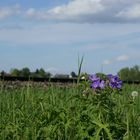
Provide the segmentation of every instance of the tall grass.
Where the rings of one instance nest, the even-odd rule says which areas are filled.
[[[1,86],[0,93],[0,140],[140,140],[140,96],[133,99],[131,95],[131,91],[136,90],[140,93],[140,87],[134,85],[131,87],[125,84],[121,95],[117,94],[112,95],[108,97],[108,100],[103,100],[104,96],[84,96],[75,88],[62,88],[51,86],[47,89],[31,86],[27,85],[27,86],[17,89],[11,89],[9,90]]]

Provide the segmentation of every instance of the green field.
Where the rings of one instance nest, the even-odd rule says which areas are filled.
[[[140,95],[132,98],[131,92],[135,90],[140,93],[140,85],[124,85],[121,94],[115,94],[93,95],[83,96],[80,89],[74,87],[66,88],[50,86],[46,89],[35,86],[31,86],[27,85],[20,88],[13,88],[9,89],[5,87],[1,86],[0,91],[0,140],[140,140]]]

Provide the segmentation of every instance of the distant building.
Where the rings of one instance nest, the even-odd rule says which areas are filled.
[[[53,77],[56,78],[69,78],[69,75],[65,74],[57,74]]]

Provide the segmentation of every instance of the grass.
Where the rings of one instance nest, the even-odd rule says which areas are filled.
[[[38,87],[30,86],[28,85],[20,88],[7,89],[1,86],[0,91],[0,140],[140,140],[140,95],[134,99],[132,98],[131,93],[133,90],[137,90],[140,94],[140,87],[135,85],[130,86],[128,85],[124,85],[121,96],[120,94],[105,95],[103,96],[97,95],[83,96],[76,87],[70,88],[62,88],[51,86],[47,89],[45,89]]]

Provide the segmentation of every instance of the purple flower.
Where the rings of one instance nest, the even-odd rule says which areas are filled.
[[[95,75],[90,75],[89,78],[90,84],[91,82],[90,88],[91,88],[95,91],[93,92],[100,93],[101,93],[102,89],[106,88],[107,86],[112,88],[113,89],[119,89],[117,90],[122,91],[120,90],[122,86],[122,79],[121,81],[117,75],[115,75],[115,76],[111,74],[107,75],[107,79],[104,80],[99,77],[98,77],[94,74]],[[111,91],[112,93],[112,90]]]
[[[96,81],[92,83],[90,87],[94,89],[95,89],[99,88],[100,82],[101,81]]]
[[[105,86],[105,81],[100,79],[100,78],[95,75],[91,75],[90,74],[89,79],[92,83],[90,86],[90,88],[97,89],[103,89]]]
[[[103,79],[100,83],[99,87],[102,89],[105,87],[105,81]]]
[[[99,81],[101,79],[95,76],[97,75],[93,74],[95,75],[91,75],[90,74],[89,79],[91,82]]]
[[[117,89],[121,89],[122,85],[122,81],[117,77],[119,76],[114,76],[110,74],[108,75],[107,76],[109,80],[109,86],[114,89],[116,88]]]

